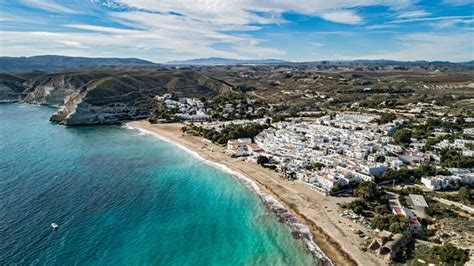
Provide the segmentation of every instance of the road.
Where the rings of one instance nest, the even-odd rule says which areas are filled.
[[[460,203],[456,202],[441,198],[435,197],[433,197],[433,199],[441,203],[449,206],[453,205],[459,208],[472,214],[474,214],[474,209],[470,207]]]

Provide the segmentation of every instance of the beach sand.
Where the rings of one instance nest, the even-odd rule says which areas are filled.
[[[274,171],[262,167],[256,164],[247,162],[241,158],[232,158],[225,154],[225,149],[202,138],[181,133],[182,124],[151,124],[146,121],[135,121],[127,123],[128,126],[154,133],[161,137],[186,148],[198,154],[206,160],[220,164],[254,181],[261,190],[277,199],[286,209],[302,223],[308,226],[315,242],[324,253],[335,265],[384,265],[383,261],[373,255],[363,251],[359,247],[361,240],[351,229],[366,231],[360,224],[356,224],[345,218],[339,217],[337,203],[349,202],[354,198],[345,198],[327,197],[315,191],[301,181],[287,181]]]

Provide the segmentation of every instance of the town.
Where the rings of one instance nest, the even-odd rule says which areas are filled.
[[[340,216],[359,224],[358,229],[350,229],[361,238],[360,247],[383,260],[405,262],[411,258],[416,258],[418,262],[434,261],[434,257],[441,252],[454,253],[467,260],[468,254],[463,248],[473,251],[472,225],[463,230],[456,227],[470,220],[474,214],[472,190],[474,183],[474,157],[473,118],[444,117],[441,121],[400,116],[393,113],[383,113],[345,111],[341,112],[322,112],[312,117],[288,117],[282,121],[272,122],[271,116],[253,120],[217,121],[196,123],[188,121],[183,129],[187,133],[197,135],[226,146],[227,155],[274,170],[290,182],[302,182],[318,193],[335,199],[349,197],[356,198],[348,203],[340,203]],[[453,124],[462,124],[462,129],[445,130]],[[421,137],[415,137],[420,130],[429,131]]]

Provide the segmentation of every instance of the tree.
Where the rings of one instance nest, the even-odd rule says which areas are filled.
[[[452,265],[462,265],[470,259],[469,256],[469,252],[468,250],[460,249],[449,243],[444,243],[444,244],[438,247],[434,247],[433,250],[436,255],[437,253],[439,257],[442,262]]]
[[[348,208],[354,211],[354,213],[359,214],[359,215],[363,213],[363,210],[367,208],[368,207],[365,201],[358,199],[355,200],[345,205]]]
[[[269,161],[268,157],[264,156],[258,156],[257,159],[257,163],[261,165],[263,165],[269,163]]]
[[[388,209],[386,205],[379,205],[374,208],[375,213],[379,214],[388,213],[389,213]]]
[[[325,164],[323,164],[318,162],[314,162],[309,164],[305,167],[307,171],[308,170],[315,170],[315,169],[319,170],[324,167],[325,167]]]
[[[474,166],[474,157],[463,156],[461,153],[456,150],[452,149],[443,149],[441,152],[441,165],[445,167],[452,167],[469,168],[473,168]]]
[[[392,113],[385,113],[381,114],[380,118],[377,120],[378,124],[385,124],[391,122],[396,119],[396,115]]]
[[[375,198],[381,194],[375,183],[369,182],[360,182],[357,187],[354,191],[354,195],[360,197],[365,200],[371,200]]]
[[[411,143],[411,131],[406,129],[396,130],[392,137],[394,138],[395,143],[399,144],[400,145],[407,145]]]
[[[466,187],[461,187],[458,192],[457,195],[458,198],[464,203],[470,203],[472,201],[472,197],[470,189]]]
[[[391,214],[380,215],[378,214],[374,216],[374,217],[371,221],[371,225],[373,228],[377,228],[383,230],[388,230],[393,233],[405,233],[408,229],[408,223],[404,217],[400,216],[395,216]]]

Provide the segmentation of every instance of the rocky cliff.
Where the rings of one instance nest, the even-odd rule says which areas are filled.
[[[20,77],[8,74],[2,73],[0,73],[0,103],[3,102],[15,102],[19,101],[24,97],[23,92],[25,88],[24,88],[23,84],[26,80]]]
[[[0,78],[0,101],[16,101],[21,100],[28,103],[59,106],[59,110],[51,116],[50,120],[59,123],[69,125],[107,124],[118,123],[122,121],[146,118],[151,107],[153,97],[167,93],[173,93],[178,96],[193,97],[210,97],[231,91],[230,85],[192,70],[148,69],[97,69],[38,75],[30,79],[12,78],[11,74]]]

